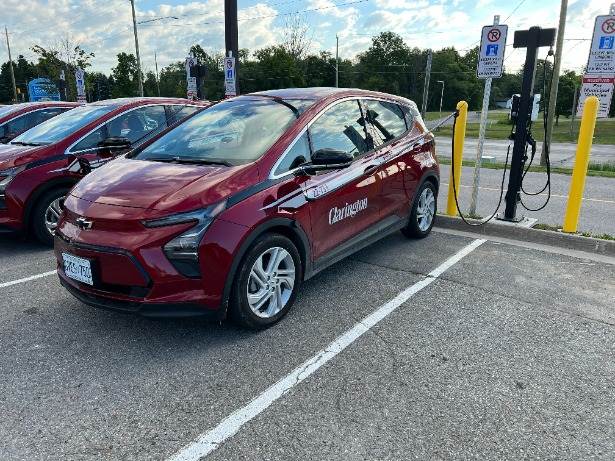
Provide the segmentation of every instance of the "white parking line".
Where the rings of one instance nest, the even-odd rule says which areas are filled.
[[[237,433],[243,425],[260,414],[282,396],[340,353],[380,321],[385,318],[415,294],[431,284],[444,272],[486,241],[482,239],[477,239],[428,274],[427,278],[409,287],[361,321],[326,347],[262,393],[244,407],[237,410],[223,420],[214,428],[183,448],[171,457],[168,461],[196,461],[209,454],[219,447],[223,442]]]
[[[0,288],[3,288],[14,285],[27,282],[33,280],[49,276],[57,273],[57,270],[47,272],[28,277],[13,281],[9,282],[0,283]]]

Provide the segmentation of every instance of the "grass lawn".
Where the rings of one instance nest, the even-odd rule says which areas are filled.
[[[508,114],[498,113],[490,113],[485,135],[486,139],[498,139],[503,140],[508,139],[511,129],[511,125],[508,119]],[[577,142],[581,119],[575,119],[572,141],[570,138],[571,119],[560,117],[559,126],[554,126],[552,136],[552,142]],[[615,120],[602,120],[598,119],[595,127],[593,144],[615,144]],[[544,140],[544,131],[542,117],[542,113],[538,121],[533,122],[532,131],[534,138],[538,141]],[[479,135],[480,123],[468,123],[466,127],[466,137],[473,138],[478,138]],[[452,126],[444,126],[440,128],[440,135],[452,136]],[[438,113],[435,113],[437,118]]]

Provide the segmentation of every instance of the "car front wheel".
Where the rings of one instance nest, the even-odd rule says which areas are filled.
[[[425,181],[420,188],[414,201],[408,226],[401,231],[408,237],[413,238],[424,238],[429,234],[433,226],[437,209],[437,195],[435,186],[429,181]]]
[[[232,319],[237,323],[243,326],[254,329],[265,328],[274,324],[287,314],[295,300],[302,280],[302,269],[300,256],[294,244],[287,238],[278,234],[264,234],[256,239],[246,253],[238,270],[233,285],[230,301],[230,311]]]
[[[34,234],[37,239],[44,244],[49,246],[53,246],[53,239],[58,222],[63,209],[64,201],[69,189],[64,188],[60,188],[48,192],[43,195],[37,203],[33,211],[32,220],[32,225]]]

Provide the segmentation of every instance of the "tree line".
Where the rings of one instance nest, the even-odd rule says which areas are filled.
[[[408,46],[397,33],[383,32],[372,38],[372,45],[353,60],[340,59],[338,63],[339,86],[381,91],[398,95],[414,100],[420,108],[422,102],[428,50]],[[137,61],[133,54],[122,52],[117,55],[117,64],[109,75],[99,72],[88,71],[95,56],[64,39],[60,46],[53,49],[36,46],[31,49],[37,56],[36,62],[29,62],[21,55],[14,63],[16,82],[23,92],[27,81],[41,77],[56,81],[62,69],[66,74],[69,100],[77,100],[73,73],[78,67],[86,71],[86,91],[89,102],[105,99],[136,96],[138,89]],[[291,87],[336,86],[336,59],[330,52],[309,53],[301,42],[285,40],[282,44],[261,49],[251,53],[246,48],[239,51],[239,85],[241,93]],[[470,110],[480,110],[482,104],[484,81],[476,77],[476,67],[479,51],[478,46],[463,55],[453,47],[433,51],[427,110],[436,111],[440,108],[441,85],[445,85],[442,103],[443,110],[452,111],[460,100],[468,101]],[[160,69],[158,77],[152,69],[142,72],[144,96],[185,97],[187,90],[185,61],[178,61]],[[198,43],[189,50],[208,71],[204,81],[205,99],[218,100],[224,96],[223,54],[207,54]],[[556,116],[571,116],[575,85],[580,86],[582,77],[573,71],[564,71],[560,77]],[[510,97],[521,90],[522,71],[510,73],[505,70],[501,78],[493,80],[490,103],[494,108],[496,99]],[[10,102],[13,98],[9,66],[7,61],[0,67],[0,102]],[[544,94],[545,77],[549,81],[553,66],[551,61],[539,60],[535,83],[535,92]]]

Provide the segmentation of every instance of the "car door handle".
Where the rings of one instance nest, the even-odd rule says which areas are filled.
[[[364,175],[367,176],[374,174],[378,169],[379,167],[379,165],[371,165],[364,170]]]
[[[415,143],[412,148],[412,151],[418,153],[422,151],[423,145],[422,143]]]

